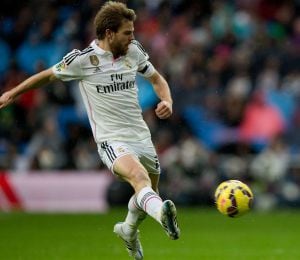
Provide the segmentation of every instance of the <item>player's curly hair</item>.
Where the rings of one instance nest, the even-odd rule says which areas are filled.
[[[117,32],[122,23],[123,20],[135,21],[136,17],[134,10],[127,8],[127,7],[124,3],[112,1],[107,1],[101,8],[96,15],[94,21],[96,32],[97,37],[99,40],[104,39],[106,30],[109,29],[114,32]]]

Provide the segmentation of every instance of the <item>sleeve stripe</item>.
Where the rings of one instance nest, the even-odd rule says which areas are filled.
[[[77,55],[74,53],[71,55],[66,56],[63,58],[65,62],[67,62],[75,56]]]
[[[71,57],[67,60],[65,60],[67,66],[68,65],[78,56],[79,56],[79,54],[75,54],[75,55]]]
[[[83,55],[92,51],[93,51],[93,49],[91,46],[87,48],[82,51],[80,51],[76,49],[75,50],[64,57],[64,62],[65,60],[66,65],[68,65],[77,57]]]
[[[80,51],[79,50],[75,50],[75,51],[64,57],[64,60],[67,66],[68,65],[80,54]]]
[[[94,48],[90,47],[88,48],[87,48],[80,53],[80,55],[83,55],[92,51],[94,50],[92,49]]]
[[[83,50],[82,49],[82,53],[84,53],[94,48],[91,46],[88,47]]]
[[[146,51],[143,47],[138,41],[134,40],[131,42],[131,43],[137,46],[142,53],[147,57],[148,57],[148,55]]]
[[[79,53],[79,50],[75,50],[71,52],[64,57],[65,61],[66,60],[78,53]]]

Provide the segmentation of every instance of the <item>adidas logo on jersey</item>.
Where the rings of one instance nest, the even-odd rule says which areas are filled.
[[[101,72],[101,71],[100,67],[96,67],[93,72],[94,73]]]

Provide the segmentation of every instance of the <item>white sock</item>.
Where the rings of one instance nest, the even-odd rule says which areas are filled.
[[[128,203],[128,212],[123,226],[123,230],[125,233],[130,235],[135,233],[137,231],[138,227],[146,217],[147,215],[137,204],[136,197],[134,194],[130,199]]]
[[[136,195],[137,199],[137,202],[140,208],[142,208],[145,212],[156,220],[160,223],[161,223],[160,219],[160,215],[162,204],[162,200],[156,192],[150,187],[145,187]]]

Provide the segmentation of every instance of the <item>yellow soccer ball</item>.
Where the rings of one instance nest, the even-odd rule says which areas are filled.
[[[244,183],[240,181],[236,180],[229,180],[221,183],[217,188],[214,195],[217,208],[219,212],[227,216],[232,217],[238,217],[243,215],[248,212],[251,208],[253,203],[253,194],[250,188]]]

